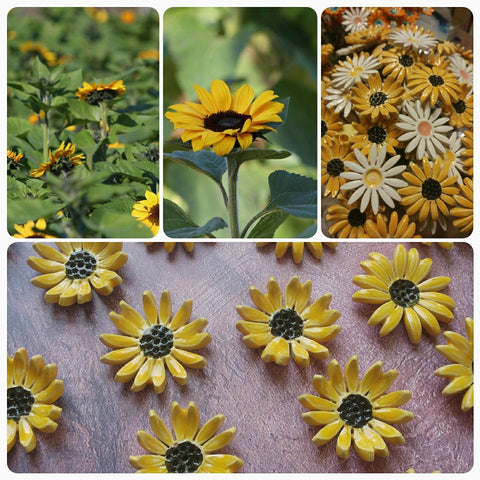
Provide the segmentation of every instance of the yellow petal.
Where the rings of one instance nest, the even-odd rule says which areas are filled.
[[[365,436],[371,443],[374,449],[374,454],[384,458],[388,456],[389,452],[388,448],[381,436],[377,432],[371,428],[367,424],[362,428],[362,432]]]
[[[289,358],[289,344],[284,338],[280,337],[276,337],[269,342],[263,351],[261,357],[265,362],[274,362],[279,365],[284,365],[288,364]]]
[[[278,284],[274,277],[271,277],[267,284],[267,297],[271,303],[275,310],[279,310],[283,307],[283,302],[282,293]]]
[[[34,404],[31,411],[32,413],[42,417],[48,417],[53,420],[57,420],[61,417],[62,409],[54,405],[48,404],[49,405],[38,404]]]
[[[393,259],[393,264],[396,277],[400,278],[404,277],[407,265],[407,254],[403,245],[399,244],[396,248],[394,252]]]
[[[192,300],[185,300],[177,312],[174,316],[169,326],[172,331],[174,331],[186,324],[190,318],[192,311],[192,304],[193,304]]]
[[[174,345],[177,347],[188,350],[195,350],[200,349],[204,347],[210,343],[211,339],[211,335],[206,332],[202,332],[204,333],[199,333],[188,336],[190,337],[184,338],[183,337],[177,338],[175,337]]]
[[[369,391],[369,396],[371,400],[375,400],[378,397],[384,394],[391,386],[399,373],[395,370],[391,370],[383,374],[381,374],[371,387]]]
[[[140,352],[140,348],[137,342],[137,345],[130,347],[123,348],[112,351],[102,356],[99,360],[103,363],[111,365],[122,365],[129,361],[134,357]],[[127,336],[123,338],[128,338]]]
[[[307,350],[299,343],[295,341],[291,343],[292,353],[293,358],[295,362],[299,365],[303,367],[307,367],[309,365],[310,361],[309,355]]]
[[[189,440],[193,440],[197,434],[200,424],[200,418],[198,408],[194,402],[189,402],[186,415],[185,422],[185,427],[184,431],[185,439]]]
[[[165,362],[170,373],[173,377],[175,381],[181,385],[185,385],[188,380],[187,373],[184,367],[171,355],[165,357]]]
[[[388,301],[391,299],[390,294],[379,290],[373,289],[363,289],[356,292],[352,295],[352,300],[359,302],[371,304],[380,304]]]
[[[206,442],[203,446],[203,450],[206,454],[219,450],[223,448],[230,443],[234,436],[237,428],[233,427],[215,436]]]
[[[156,437],[167,446],[171,446],[173,444],[174,440],[170,431],[158,414],[152,409],[149,412],[150,425]]]
[[[184,440],[185,436],[186,419],[187,409],[182,408],[176,401],[171,404],[171,411],[172,425],[175,436],[178,441]]]
[[[385,407],[387,408],[374,409],[373,414],[374,418],[385,422],[392,423],[405,423],[413,419],[414,416],[412,412],[403,409],[390,407]]]
[[[326,444],[332,440],[338,433],[344,425],[343,421],[339,419],[325,426],[313,437],[312,441],[318,446],[322,446]]]
[[[34,250],[43,257],[47,259],[55,261],[63,264],[68,261],[68,257],[61,252],[55,249],[46,243],[34,243],[33,246]]]
[[[359,389],[359,393],[367,394],[370,390],[375,384],[378,380],[382,372],[383,361],[377,361],[368,368],[365,374],[360,383]]]
[[[329,351],[326,347],[315,341],[306,337],[302,336],[297,339],[308,352],[309,352],[310,356],[316,359],[325,359],[329,357]]]
[[[328,400],[314,395],[308,394],[304,394],[298,397],[299,401],[302,405],[310,410],[332,411],[336,411],[336,404]]]
[[[120,369],[116,374],[114,378],[116,382],[125,383],[131,380],[136,374],[145,361],[145,357],[141,351],[131,360]]]
[[[199,431],[195,439],[201,446],[207,441],[213,437],[222,425],[225,419],[224,415],[218,414],[206,422]]]
[[[236,328],[242,333],[246,335],[253,333],[263,333],[270,332],[270,327],[266,324],[257,322],[245,321],[241,320],[236,323]]]
[[[337,456],[344,459],[348,459],[350,451],[351,443],[351,427],[345,424],[337,439],[336,448],[336,452]]]
[[[17,422],[12,419],[8,419],[7,422],[7,452],[8,452],[12,449],[16,442],[17,435]]]
[[[225,82],[221,80],[217,79],[212,81],[210,87],[213,100],[219,112],[220,111],[229,111],[232,101],[232,97],[229,88]]]
[[[368,321],[368,326],[374,326],[382,322],[388,317],[390,316],[393,311],[396,307],[393,301],[388,301],[390,302],[385,303],[376,309],[370,317]]]
[[[156,324],[158,319],[158,313],[155,301],[153,294],[149,291],[145,291],[142,296],[143,306],[146,318],[150,325]]]
[[[422,333],[422,328],[420,320],[417,314],[414,309],[410,308],[406,308],[404,311],[404,322],[410,342],[413,344],[418,344],[420,341]]]
[[[419,305],[415,305],[413,308],[417,315],[420,320],[422,326],[430,335],[434,336],[439,334],[441,330],[438,322],[435,316],[430,312],[426,309]]]
[[[247,84],[245,84],[237,90],[233,96],[232,103],[232,110],[233,110],[243,115],[250,105],[252,101],[254,96],[254,92],[252,88]]]
[[[451,345],[436,345],[436,349],[448,360],[455,363],[458,363],[469,366],[471,363],[471,358],[466,354],[461,351],[455,346],[450,344]]]
[[[57,368],[56,364],[47,364],[42,370],[36,381],[35,381],[31,387],[31,391],[33,395],[43,390],[48,387],[57,376]]]
[[[344,377],[342,373],[341,368],[337,360],[333,359],[328,366],[328,375],[329,381],[336,391],[341,394],[346,392],[346,383],[345,385]]]
[[[159,306],[160,320],[164,325],[167,325],[170,319],[171,314],[172,310],[171,302],[171,298],[168,289],[162,292]]]
[[[198,368],[196,369],[203,368],[207,362],[205,358],[200,355],[187,351],[178,348],[174,348],[172,351],[172,355],[180,362],[186,365],[191,368]]]
[[[355,285],[365,289],[371,288],[385,292],[388,292],[388,288],[387,284],[377,277],[373,275],[357,275],[353,277],[352,281]]]
[[[396,428],[381,421],[376,419],[372,419],[369,424],[375,431],[381,435],[383,439],[392,444],[401,445],[405,444],[405,440],[403,436]]]
[[[145,330],[149,325],[141,315],[133,308],[128,304],[122,300],[119,304],[121,311],[121,315],[128,321],[132,323],[140,330]]]
[[[306,337],[314,340],[320,342],[324,341],[325,342],[332,340],[340,333],[341,327],[340,325],[333,325],[326,327],[305,327],[302,334]]]
[[[450,364],[439,368],[433,373],[437,376],[444,377],[458,377],[472,374],[471,368],[461,364]]]
[[[148,357],[138,371],[131,386],[131,391],[139,391],[143,389],[151,381],[151,377],[155,361],[154,357]]]
[[[41,273],[52,273],[60,271],[64,269],[64,264],[57,261],[31,256],[27,260],[27,264],[33,269]]]
[[[152,372],[151,377],[155,393],[159,394],[163,392],[165,388],[166,384],[166,378],[164,360],[163,358],[157,358],[155,362]]]
[[[268,298],[259,290],[255,287],[251,286],[249,290],[250,296],[254,304],[262,311],[270,315],[274,313],[275,309]],[[238,306],[237,309],[238,312]]]
[[[19,431],[19,440],[26,452],[31,452],[36,446],[36,437],[31,426],[25,417],[21,417],[19,421],[18,427]]]
[[[396,328],[402,317],[403,313],[403,308],[397,305],[388,316],[384,322],[379,332],[379,336],[384,336],[388,334]]]
[[[376,399],[373,403],[374,407],[378,408],[387,407],[397,407],[404,404],[411,398],[412,392],[408,390],[401,390],[397,391],[391,392]]]
[[[42,355],[36,355],[30,358],[29,364],[25,378],[23,384],[26,388],[30,388],[34,383],[37,379],[45,365],[45,361]],[[12,377],[13,382],[13,369],[11,373]],[[12,360],[12,369],[13,367],[13,358]]]
[[[300,285],[299,279],[297,275],[291,278],[291,279],[287,285],[285,292],[285,303],[287,307],[294,308],[296,303],[298,293]]]
[[[337,392],[329,382],[321,375],[315,375],[312,382],[313,386],[318,393],[329,400],[333,402],[338,402],[339,396]]]
[[[307,309],[302,312],[302,316],[304,320],[323,320],[325,311],[329,308],[332,296],[331,294],[326,294],[314,301]]]
[[[26,349],[22,347],[18,349],[15,353],[13,361],[13,376],[15,385],[22,385],[27,372],[28,362],[28,357]]]
[[[442,393],[444,395],[451,395],[456,394],[468,388],[472,385],[473,381],[473,376],[471,373],[467,375],[454,378],[443,390]]]
[[[65,270],[63,270],[52,273],[49,273],[38,276],[31,279],[30,282],[35,286],[41,288],[48,289],[56,285],[62,281],[66,276]]]
[[[138,328],[134,323],[127,319],[123,316],[118,314],[115,312],[110,312],[110,318],[116,327],[121,331],[127,335],[134,337],[140,337],[143,333],[142,329]]]
[[[356,392],[358,388],[359,380],[359,374],[358,359],[357,355],[353,355],[347,362],[345,366],[345,381],[349,392]]]
[[[304,311],[309,301],[311,293],[312,287],[312,280],[308,280],[299,286],[295,307],[296,311],[300,313]]]
[[[369,438],[366,437],[361,430],[357,429],[353,429],[353,442],[355,450],[358,456],[363,460],[371,463],[374,459],[375,453],[372,443]]]
[[[53,433],[58,428],[58,424],[49,418],[47,417],[40,416],[31,412],[28,416],[28,421],[32,426],[41,431],[47,433]]]
[[[428,279],[424,281],[418,285],[418,289],[422,292],[436,292],[442,290],[447,287],[451,280],[449,277],[444,276],[442,277],[435,277]]]
[[[240,469],[243,465],[243,461],[239,458],[233,455],[223,454],[209,454],[205,456],[204,462],[201,466],[197,472],[216,473],[233,473]]]
[[[461,407],[462,411],[467,411],[473,407],[474,399],[474,392],[473,385],[472,385],[463,396]]]
[[[307,424],[316,426],[325,425],[329,424],[339,419],[339,415],[337,411],[310,411],[302,413],[302,418]]]
[[[246,306],[237,306],[236,308],[237,312],[244,320],[249,321],[265,323],[269,323],[270,317],[264,313],[256,309]]]
[[[174,332],[174,338],[177,339],[181,337],[187,339],[194,334],[201,332],[205,327],[208,323],[208,320],[204,318],[198,318],[180,328]]]
[[[118,348],[133,347],[139,345],[138,339],[133,337],[114,334],[102,334],[98,337],[105,346],[112,348]]]
[[[145,431],[141,430],[137,432],[137,438],[140,445],[146,450],[152,453],[159,455],[163,455],[167,452],[167,447],[160,441]]]

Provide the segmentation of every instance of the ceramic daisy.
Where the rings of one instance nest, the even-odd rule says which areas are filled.
[[[348,89],[342,90],[331,87],[326,89],[327,94],[324,98],[327,107],[333,109],[335,113],[342,113],[345,118],[350,114],[352,107],[350,92]]]
[[[345,32],[354,32],[360,30],[369,26],[369,22],[368,20],[370,13],[370,8],[361,7],[359,8],[351,8],[345,11],[342,18],[342,23],[345,27]]]
[[[334,88],[347,90],[356,83],[367,80],[369,76],[377,72],[380,65],[379,60],[375,57],[369,55],[368,53],[362,52],[360,55],[354,54],[353,57],[349,57],[344,61],[340,61],[334,72],[332,74],[332,83]]]
[[[449,56],[450,62],[448,69],[455,75],[458,80],[460,84],[466,84],[472,87],[473,83],[473,65],[466,62],[466,60],[462,56],[457,53]]]
[[[448,176],[457,178],[457,183],[460,185],[464,184],[462,175],[466,175],[466,168],[465,168],[462,155],[463,155],[464,149],[462,145],[462,136],[456,131],[450,135],[448,146],[446,144],[446,151],[441,158],[442,165],[449,165]]]
[[[391,33],[389,35],[389,39],[395,44],[401,47],[407,48],[411,48],[416,51],[430,51],[435,47],[438,41],[430,35],[422,28],[405,27],[396,29]]]

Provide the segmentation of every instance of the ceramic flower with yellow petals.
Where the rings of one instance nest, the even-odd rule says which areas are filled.
[[[311,255],[318,260],[322,258],[323,254],[323,249],[322,242],[276,242],[275,251],[276,258],[282,258],[290,248],[294,262],[298,264],[302,262],[304,254],[305,246],[306,246]],[[339,242],[324,242],[330,249],[335,249]],[[257,246],[261,248],[272,242],[257,242]]]
[[[187,384],[187,372],[183,366],[198,369],[204,367],[207,363],[204,357],[192,352],[207,345],[211,340],[210,334],[202,331],[208,323],[207,319],[201,317],[189,323],[192,310],[192,300],[185,300],[173,318],[170,294],[167,289],[162,294],[158,308],[152,293],[148,291],[143,293],[143,316],[124,301],[119,302],[121,313],[111,312],[110,317],[113,323],[125,335],[111,334],[103,334],[99,337],[102,343],[113,350],[100,358],[103,363],[111,365],[123,365],[115,376],[115,381],[125,383],[133,379],[131,390],[140,391],[151,383],[157,394],[163,393],[166,385],[166,366],[176,382],[182,385]]]
[[[382,371],[383,361],[378,361],[371,366],[360,381],[359,376],[358,356],[354,355],[347,361],[343,374],[339,363],[333,359],[328,366],[328,379],[321,375],[314,375],[313,386],[319,395],[305,394],[299,396],[300,403],[310,411],[301,415],[306,424],[322,427],[312,440],[319,447],[329,443],[337,434],[336,455],[348,460],[352,444],[358,456],[365,461],[372,462],[376,456],[387,457],[389,452],[386,442],[395,445],[405,444],[404,436],[391,424],[404,423],[412,420],[414,416],[412,412],[399,408],[411,398],[411,391],[400,390],[387,393],[398,374],[397,370]]]
[[[234,455],[214,453],[230,443],[236,432],[236,428],[232,427],[217,434],[225,419],[224,415],[220,414],[213,417],[200,428],[200,417],[198,408],[194,402],[189,402],[187,409],[182,407],[174,401],[171,405],[172,426],[174,435],[160,417],[153,409],[149,411],[150,425],[154,435],[142,430],[138,431],[137,436],[139,444],[150,453],[148,455],[130,456],[130,464],[137,469],[137,473],[234,473],[243,466],[243,461]]]
[[[257,308],[246,306],[237,306],[237,311],[242,320],[237,322],[236,326],[239,331],[244,334],[243,340],[250,349],[263,348],[261,356],[265,362],[274,362],[279,365],[284,365],[288,364],[291,352],[294,361],[301,366],[309,366],[310,358],[325,359],[330,355],[328,349],[320,343],[329,341],[335,338],[342,328],[334,323],[342,313],[329,307],[331,300],[331,294],[324,295],[308,306],[313,282],[309,280],[302,284],[297,276],[293,276],[287,285],[284,298],[275,277],[270,278],[267,285],[267,294],[263,293],[254,286],[250,287],[250,297]]]

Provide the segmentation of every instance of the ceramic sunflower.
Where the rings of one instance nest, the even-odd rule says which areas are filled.
[[[395,126],[395,124],[391,121],[381,119],[375,122],[352,122],[352,126],[356,129],[356,134],[350,137],[350,140],[352,144],[351,148],[360,150],[364,155],[368,155],[372,145],[376,145],[378,151],[385,145],[388,154],[395,155],[396,153],[396,148],[399,144],[397,140],[399,133]],[[345,149],[346,145],[341,144]]]
[[[321,142],[322,146],[329,146],[335,141],[342,131],[343,125],[341,121],[339,121],[339,115],[332,110],[322,106],[321,131]]]
[[[451,209],[450,213],[452,217],[456,217],[453,221],[453,225],[463,233],[471,233],[473,229],[473,181],[469,178],[464,178],[464,185],[460,185],[460,194],[453,196],[458,205]]]
[[[14,227],[17,233],[13,234],[13,237],[18,238],[55,238],[55,237],[46,233],[47,224],[44,218],[41,218],[36,221],[31,220],[24,224],[25,225],[14,224]]]
[[[42,355],[36,355],[28,359],[26,348],[19,348],[13,357],[7,356],[7,452],[12,449],[18,439],[26,452],[30,452],[36,448],[37,441],[33,428],[37,429],[45,433],[54,433],[59,425],[55,422],[60,418],[62,412],[61,408],[53,404],[63,393],[63,381],[57,378],[57,364],[46,364]]]
[[[371,214],[369,210],[362,212],[357,204],[349,205],[344,199],[342,202],[331,206],[327,209],[327,213],[326,218],[327,222],[333,222],[328,229],[328,234],[340,238],[369,238],[369,237],[365,229],[366,223]]]
[[[174,124],[174,128],[184,128],[181,138],[183,142],[191,141],[193,152],[211,146],[216,154],[220,156],[228,155],[237,143],[243,151],[250,146],[258,134],[263,130],[277,131],[268,123],[281,123],[282,119],[278,114],[283,110],[284,104],[274,100],[279,97],[272,90],[268,90],[262,93],[254,100],[254,90],[247,84],[243,85],[232,95],[228,86],[224,81],[218,79],[211,82],[211,92],[199,86],[193,85],[201,103],[188,102],[173,105],[168,108],[173,111],[169,111],[164,115]]]
[[[408,336],[411,343],[416,344],[420,341],[423,328],[432,336],[440,334],[440,327],[438,321],[449,323],[454,319],[452,310],[456,307],[453,299],[440,291],[446,288],[450,282],[450,278],[445,276],[427,278],[433,261],[429,258],[420,259],[417,250],[413,248],[407,251],[400,243],[396,248],[391,262],[383,255],[379,253],[370,253],[370,260],[359,263],[367,275],[357,275],[352,278],[353,283],[362,289],[353,294],[352,299],[357,302],[380,305],[369,318],[368,325],[373,326],[383,324],[378,334],[385,336],[395,329],[403,317]]]
[[[102,82],[98,84],[94,83],[83,82],[83,86],[78,88],[76,95],[80,100],[84,101],[90,105],[98,105],[102,102],[110,101],[117,98],[121,95],[125,94],[126,90],[123,80],[117,80],[109,83],[108,85]]]
[[[160,200],[159,193],[156,194],[148,190],[145,193],[145,199],[138,202],[133,205],[131,215],[150,229],[154,236],[158,234],[159,230],[159,208]]]
[[[386,393],[398,375],[397,370],[382,371],[383,361],[377,361],[366,372],[363,378],[359,380],[358,358],[355,354],[347,361],[343,374],[339,363],[333,359],[328,366],[328,378],[316,374],[313,379],[313,386],[319,395],[303,394],[299,398],[300,403],[310,411],[301,415],[306,424],[322,427],[312,440],[319,447],[329,443],[337,434],[336,453],[338,457],[348,460],[352,444],[358,456],[364,461],[372,462],[376,456],[387,457],[390,453],[385,441],[396,446],[406,443],[403,435],[390,424],[405,423],[412,420],[414,416],[412,412],[399,408],[411,398],[411,391],[401,390]]]
[[[464,149],[462,155],[465,159],[463,162],[464,167],[466,167],[466,172],[471,178],[473,175],[473,130],[468,130],[464,132],[464,137],[462,138],[462,142]]]
[[[473,407],[474,386],[473,367],[474,345],[474,337],[473,335],[474,323],[472,318],[468,317],[465,320],[466,338],[455,332],[446,330],[443,334],[448,343],[444,345],[438,345],[435,347],[451,364],[439,368],[434,372],[436,376],[448,378],[449,383],[442,391],[443,395],[452,395],[464,392],[461,407],[462,411],[467,411]]]
[[[149,417],[150,425],[154,435],[150,434],[143,430],[138,431],[137,438],[140,445],[149,453],[146,455],[130,456],[129,460],[131,465],[137,469],[137,473],[234,473],[243,466],[243,461],[234,455],[226,454],[219,454],[214,452],[222,449],[232,441],[237,429],[233,427],[217,434],[225,419],[224,415],[220,414],[213,417],[200,428],[200,417],[198,408],[194,402],[189,402],[187,409],[182,407],[175,401],[171,405],[171,416],[174,435],[154,410],[149,410]]]
[[[322,242],[276,242],[275,251],[276,258],[282,258],[286,254],[289,249],[291,249],[292,258],[297,265],[303,261],[305,245],[314,258],[321,259],[323,255],[323,249]],[[324,242],[328,247],[334,249],[339,244],[336,242]],[[257,242],[257,246],[260,248],[271,243],[272,242]]]
[[[375,221],[371,219],[367,219],[365,226],[365,229],[370,238],[418,238],[420,235],[415,235],[416,227],[415,222],[410,222],[409,216],[405,214],[400,220],[397,211],[393,211],[389,218],[383,214],[378,213]]]
[[[450,119],[448,123],[457,128],[461,128],[465,127],[470,128],[473,126],[473,90],[469,87],[462,86],[462,90],[458,97],[458,100],[450,105],[446,105],[442,106],[444,115]]]
[[[325,185],[324,192],[324,196],[330,196],[334,198],[338,195],[340,188],[346,180],[340,176],[346,170],[344,161],[347,159],[354,159],[349,144],[336,139],[332,143],[331,145],[322,145],[321,158],[321,184]]]
[[[57,176],[70,173],[74,168],[74,167],[82,164],[85,157],[84,153],[75,155],[76,145],[69,143],[65,145],[65,141],[62,141],[58,149],[53,153],[49,149],[49,161],[44,163],[40,163],[39,167],[30,171],[30,176],[37,178],[41,177],[48,171]]]
[[[401,83],[405,80],[409,80],[418,62],[418,58],[416,54],[408,50],[394,48],[383,52],[380,58],[380,61],[383,67],[382,72],[382,76],[391,76]]]
[[[294,361],[301,366],[308,366],[310,362],[310,357],[320,359],[328,358],[329,350],[319,342],[327,342],[335,338],[340,331],[341,327],[333,324],[341,314],[338,310],[329,309],[331,294],[324,295],[308,306],[312,285],[310,280],[300,284],[298,276],[294,276],[286,286],[284,299],[277,281],[272,276],[269,280],[267,286],[267,294],[263,293],[254,286],[250,287],[250,297],[257,308],[237,305],[236,309],[242,320],[236,323],[237,329],[244,334],[243,340],[250,349],[263,348],[262,359],[266,362],[274,362],[278,365],[284,365],[288,364],[291,352]]]
[[[164,391],[166,384],[165,365],[177,383],[183,385],[187,383],[187,373],[183,365],[196,369],[203,368],[207,363],[204,357],[192,352],[206,346],[211,340],[210,334],[202,331],[208,323],[207,319],[201,317],[189,323],[192,310],[192,300],[186,300],[173,317],[170,293],[166,290],[162,293],[158,309],[152,293],[148,291],[143,293],[144,317],[123,300],[119,304],[122,313],[110,312],[110,317],[113,323],[124,335],[112,334],[102,334],[99,338],[107,347],[114,349],[100,358],[103,363],[111,365],[124,365],[115,375],[115,382],[126,383],[133,379],[131,389],[139,392],[149,384],[153,384],[154,391],[159,394]]]
[[[46,303],[57,303],[62,306],[70,306],[75,303],[82,304],[88,302],[92,299],[92,287],[102,296],[110,295],[115,287],[122,283],[122,279],[116,272],[128,261],[128,255],[122,251],[122,243],[116,242],[57,242],[60,251],[45,243],[33,243],[33,248],[42,258],[31,256],[26,260],[29,266],[42,274],[31,279],[30,282],[35,286],[47,290],[44,296]]]

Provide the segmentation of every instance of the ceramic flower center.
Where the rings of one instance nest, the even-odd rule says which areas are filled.
[[[381,171],[377,168],[370,168],[365,172],[364,177],[364,182],[367,187],[371,188],[375,188],[379,186],[383,181],[383,175]]]
[[[356,25],[361,24],[362,22],[362,17],[356,17],[353,19],[353,23]]]
[[[469,73],[465,70],[461,69],[459,72],[462,78],[468,80],[469,78]]]
[[[433,128],[430,122],[426,121],[421,121],[418,125],[417,129],[419,134],[426,137],[430,136],[432,133]]]
[[[388,98],[388,96],[383,92],[379,91],[374,93],[370,96],[369,101],[370,105],[374,107],[379,106],[384,104]]]
[[[7,389],[7,418],[17,421],[23,416],[27,416],[30,414],[32,407],[34,403],[34,398],[30,391],[20,386],[15,386]]]
[[[240,114],[232,110],[228,110],[211,114],[204,119],[204,127],[212,131],[218,132],[222,132],[229,129],[241,129],[248,118],[249,119],[253,118],[249,115]]]
[[[145,330],[140,340],[140,347],[145,356],[149,356],[155,358],[159,358],[168,355],[173,347],[174,339],[172,331],[168,328],[160,324],[156,324]]]
[[[398,59],[399,63],[404,67],[408,67],[412,66],[414,62],[412,57],[410,55],[404,54],[406,55],[401,55]]]
[[[432,178],[428,178],[423,182],[422,187],[422,196],[429,200],[436,200],[441,196],[442,192],[442,188],[440,183],[436,180]]]
[[[355,209],[350,210],[347,219],[349,223],[352,227],[358,227],[363,225],[366,221],[366,214],[362,212],[357,208],[353,208]]]
[[[361,394],[350,394],[345,398],[343,399],[341,405],[337,408],[340,418],[348,425],[355,428],[361,428],[367,424],[373,417],[372,412],[372,406],[369,400]]]
[[[321,121],[321,135],[322,137],[327,133],[328,129],[327,125],[325,121]]]
[[[443,78],[437,75],[430,75],[428,78],[428,79],[432,86],[440,86],[444,84],[444,82]]]
[[[101,90],[95,90],[87,94],[84,99],[88,104],[93,105],[98,105],[100,102],[112,100],[112,99],[116,98],[117,94],[115,90],[107,89]]]
[[[417,304],[419,300],[419,289],[412,281],[404,279],[398,279],[391,284],[389,291],[392,301],[398,305],[405,308],[410,307]]]
[[[82,279],[90,277],[96,268],[97,262],[95,257],[89,252],[85,250],[79,250],[71,253],[69,259],[65,264],[65,271],[68,278],[73,279]]]
[[[338,158],[334,158],[328,162],[326,167],[327,173],[331,176],[339,176],[343,171],[344,173],[344,165],[342,161]]]
[[[453,103],[452,104],[455,110],[458,114],[464,113],[466,109],[466,105],[464,101],[460,99],[457,102]]]
[[[302,335],[303,331],[303,321],[296,311],[290,308],[285,308],[274,313],[269,323],[272,335],[282,337],[287,340],[292,340]]]
[[[75,166],[71,158],[67,156],[62,156],[57,159],[50,168],[50,170],[53,174],[58,176],[61,173],[67,173],[73,170],[74,166]]]
[[[378,126],[374,126],[374,127],[369,128],[367,132],[369,141],[372,143],[381,144],[386,140],[387,135],[387,131],[382,127]]]
[[[165,456],[165,465],[169,473],[195,473],[203,462],[203,454],[200,448],[194,444],[188,441],[184,441],[167,449]]]
[[[356,66],[350,70],[349,74],[351,77],[355,77],[362,74],[364,70],[365,69],[361,66]]]

